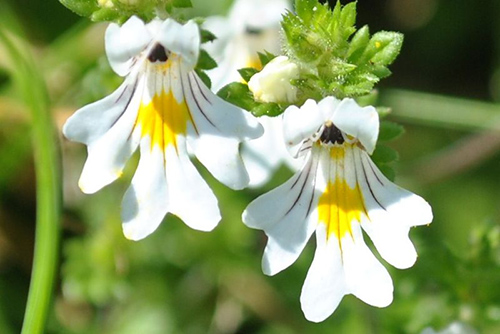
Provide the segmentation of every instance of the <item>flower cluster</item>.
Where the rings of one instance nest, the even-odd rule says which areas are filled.
[[[181,24],[172,19],[154,19],[146,24],[134,15],[122,25],[111,24],[106,31],[106,52],[112,69],[125,79],[121,86],[112,94],[77,111],[65,124],[63,131],[67,138],[88,145],[88,156],[79,183],[84,193],[94,193],[118,178],[132,154],[140,147],[140,161],[122,203],[123,230],[126,237],[135,240],[144,238],[156,229],[168,212],[176,215],[192,228],[205,231],[213,229],[221,218],[216,198],[191,161],[191,154],[218,180],[232,189],[263,185],[283,160],[296,171],[288,181],[254,200],[243,213],[242,220],[249,227],[262,230],[269,236],[262,263],[264,274],[275,275],[296,261],[312,235],[316,233],[316,252],[304,284],[300,300],[306,319],[316,322],[322,321],[334,312],[344,295],[352,294],[370,305],[381,307],[389,305],[393,297],[393,285],[390,275],[365,244],[362,230],[369,236],[381,257],[396,268],[409,268],[416,262],[417,253],[408,236],[411,227],[430,223],[433,215],[429,204],[420,197],[399,187],[386,178],[370,157],[375,150],[380,127],[379,114],[374,106],[361,107],[353,97],[368,94],[377,81],[388,74],[387,67],[399,52],[401,35],[387,33],[369,38],[368,29],[361,30],[349,41],[354,31],[355,5],[338,6],[332,11],[313,0],[296,0],[297,15],[287,12],[283,25],[288,44],[284,55],[261,64],[256,55],[267,43],[278,44],[274,37],[283,11],[289,9],[285,1],[261,1],[237,0],[228,19],[208,19],[203,25],[219,38],[201,50],[200,27],[193,21]],[[233,81],[238,81],[236,99],[250,99],[256,109],[271,107],[285,112],[277,117],[261,116],[262,126],[251,114],[216,95],[207,87],[197,71],[200,55],[206,49],[222,66],[208,72],[215,91]],[[241,80],[236,69],[247,66],[248,80]]]

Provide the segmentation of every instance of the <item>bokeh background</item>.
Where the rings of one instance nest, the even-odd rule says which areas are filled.
[[[435,218],[431,225],[414,229],[410,233],[420,255],[416,265],[408,270],[397,270],[387,265],[395,283],[395,300],[388,308],[373,308],[351,296],[346,296],[334,314],[320,325],[307,322],[301,313],[299,301],[300,290],[314,252],[314,240],[293,266],[273,278],[261,274],[260,260],[266,240],[263,233],[245,228],[240,219],[241,211],[253,198],[286,180],[292,172],[282,167],[271,182],[261,189],[235,192],[221,185],[199,166],[217,195],[224,219],[211,234],[192,230],[170,214],[154,234],[140,242],[127,241],[122,234],[120,220],[120,203],[138,159],[130,163],[123,178],[92,196],[82,194],[77,187],[77,180],[86,156],[85,147],[60,138],[64,169],[64,204],[61,255],[47,333],[81,334],[246,333],[273,334],[311,333],[421,333],[426,327],[440,330],[457,320],[484,334],[500,333],[500,103],[500,5],[500,1],[438,0],[358,0],[358,27],[368,23],[372,31],[397,30],[406,34],[402,54],[391,68],[394,74],[379,85],[379,104],[393,108],[389,119],[405,126],[406,133],[390,145],[399,152],[400,158],[393,166],[397,172],[397,183],[425,197],[433,207]],[[112,73],[103,54],[103,35],[106,24],[94,24],[73,14],[57,1],[31,0],[1,0],[0,20],[20,39],[29,44],[48,88],[54,119],[60,129],[66,118],[81,106],[104,96],[119,84],[121,79]],[[29,111],[13,84],[5,51],[0,46],[0,334],[18,333],[21,327],[31,273],[36,208],[34,171]],[[209,1],[197,0],[195,11],[185,15],[226,14],[231,0]]]

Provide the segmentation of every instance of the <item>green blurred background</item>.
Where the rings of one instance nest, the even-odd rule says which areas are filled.
[[[351,296],[346,296],[334,314],[320,325],[307,322],[301,313],[299,301],[300,290],[314,252],[314,241],[308,246],[296,264],[273,278],[261,274],[260,263],[265,237],[261,232],[248,229],[241,223],[240,214],[249,201],[288,178],[292,173],[283,167],[264,189],[235,192],[223,186],[202,170],[219,199],[224,218],[213,233],[203,233],[192,230],[170,215],[154,234],[140,242],[127,241],[122,234],[120,220],[120,203],[138,159],[132,161],[124,178],[91,196],[83,195],[76,186],[86,156],[85,147],[61,138],[64,170],[64,203],[61,257],[47,333],[131,333],[241,333],[277,334],[306,333],[419,333],[426,327],[441,329],[455,321],[467,323],[481,333],[500,334],[500,103],[500,0],[391,0],[369,1],[358,0],[358,27],[368,23],[372,31],[397,30],[406,34],[402,54],[391,68],[394,74],[379,85],[380,104],[394,108],[390,119],[405,125],[406,134],[391,144],[401,155],[395,166],[397,183],[425,197],[433,207],[435,218],[431,225],[411,230],[411,236],[420,255],[416,265],[408,270],[397,270],[387,265],[395,283],[395,300],[389,307],[382,309],[371,307]],[[59,129],[70,114],[80,107],[109,93],[122,80],[112,73],[103,54],[103,35],[106,24],[93,24],[76,16],[56,1],[30,0],[1,0],[0,19],[18,37],[30,45],[38,66],[46,81],[51,100],[53,115]],[[36,208],[34,167],[30,133],[30,117],[7,69],[12,65],[0,46],[0,334],[19,333],[27,297],[32,260]],[[231,0],[209,1],[195,0],[197,15],[224,14],[231,4]]]

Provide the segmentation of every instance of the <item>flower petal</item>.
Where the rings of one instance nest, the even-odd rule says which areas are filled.
[[[391,278],[386,270],[378,261],[364,243],[360,228],[356,221],[351,225],[352,235],[346,234],[340,240],[334,235],[327,236],[326,225],[320,224],[316,230],[317,242],[317,247],[313,262],[308,272],[301,294],[301,301],[302,309],[307,319],[314,322],[321,322],[331,315],[338,306],[344,295],[353,294],[364,302],[376,307],[385,307],[392,302],[393,287]]]
[[[186,68],[181,69],[182,75],[182,83],[186,99],[192,113],[194,123],[200,133],[205,133],[218,134],[225,137],[232,137],[241,140],[255,139],[263,135],[264,130],[256,118],[246,111],[236,106],[225,101],[216,95],[207,88],[195,72],[188,72]]]
[[[142,20],[135,16],[131,16],[121,27],[114,23],[111,23],[106,30],[105,43],[106,53],[110,64],[113,70],[120,76],[125,76],[130,73],[132,67],[135,63],[134,58],[139,55],[141,51],[145,49],[150,42],[152,37]]]
[[[333,242],[326,242],[327,236],[326,225],[320,224],[316,230],[316,249],[313,261],[308,271],[302,290],[300,298],[301,307],[307,320],[315,322],[321,322],[331,315],[335,310],[344,296],[349,293],[342,263],[342,256],[338,245]]]
[[[293,105],[287,108],[284,113],[283,120],[283,130],[286,146],[292,156],[297,157],[304,141],[308,139],[316,133],[325,121],[325,119],[320,109],[314,100],[308,99],[301,108],[299,108]]]
[[[70,140],[86,144],[88,144],[100,138],[115,125],[119,118],[129,109],[134,109],[140,103],[139,98],[135,93],[138,87],[139,80],[131,78],[122,83],[113,93],[98,101],[94,102],[79,109],[67,120],[62,129],[64,136]]]
[[[181,55],[186,65],[187,65],[191,71],[195,66],[198,60],[200,44],[200,35],[198,26],[194,21],[190,20],[186,24],[182,25],[178,23],[174,20],[169,18],[170,19],[165,20],[161,27],[160,31],[156,39],[167,49],[176,54]]]
[[[124,234],[128,239],[135,240],[139,240],[144,238],[156,230],[162,221],[168,210],[168,193],[166,176],[165,171],[165,160],[164,155],[159,146],[152,147],[150,139],[148,135],[141,140],[141,155],[138,167],[133,177],[131,185],[125,194],[122,204],[122,217]]]
[[[239,190],[245,188],[249,182],[249,177],[239,153],[239,141],[233,138],[226,138],[210,134],[201,134],[198,138],[189,142],[196,157],[209,171],[219,181],[232,189]]]
[[[182,84],[185,96],[190,112],[192,123],[189,133],[188,142],[198,160],[221,182],[234,189],[242,189],[248,184],[249,179],[242,160],[239,154],[239,143],[243,140],[260,136],[263,132],[262,126],[248,113],[224,101],[212,93],[193,72],[188,73],[181,71]]]
[[[241,68],[247,67],[246,60],[249,56],[248,46],[243,43],[243,39],[239,32],[229,29],[230,23],[227,18],[216,16],[218,17],[208,17],[203,23],[203,28],[213,33],[217,37],[213,42],[201,44],[202,46],[218,64],[218,66],[205,72],[210,77],[211,83],[211,90],[215,92],[219,91],[222,87],[232,82],[237,82],[241,80],[241,77],[237,70]]]
[[[344,99],[337,107],[331,119],[337,128],[349,135],[358,139],[369,154],[372,154],[375,148],[379,130],[379,119],[378,114],[375,108],[371,106],[361,107],[352,99]]]
[[[280,186],[254,200],[245,210],[242,217],[244,223],[249,227],[264,230],[269,239],[264,254],[262,262],[264,274],[274,275],[290,266],[298,257],[312,234],[317,224],[317,213],[315,209],[317,205],[317,194],[314,189],[317,182],[323,182],[317,176],[321,174],[317,170],[317,159],[310,156],[303,168],[290,179]]]
[[[243,143],[241,150],[241,155],[249,174],[250,178],[249,187],[259,187],[263,185],[267,182],[283,162],[295,172],[303,165],[303,159],[293,159],[284,146],[282,116],[274,117],[261,116],[259,120],[264,128],[264,132],[263,136]]]
[[[248,88],[253,94],[255,100],[259,102],[273,102],[281,104],[288,104],[295,103],[297,99],[297,87],[292,84],[291,81],[297,79],[299,76],[299,69],[296,63],[289,60],[289,58],[285,56],[278,56],[272,60],[259,72],[253,75],[248,82]]]
[[[135,91],[141,91],[143,86],[143,80],[130,81],[126,80],[116,91],[107,97],[84,107],[77,111],[66,123],[63,128],[63,133],[68,139],[88,144],[88,157],[82,172],[79,184],[84,193],[94,193],[120,176],[126,162],[135,150],[139,142],[139,137],[132,134],[138,108],[141,101],[141,94],[136,94]]]
[[[176,215],[190,227],[197,230],[204,231],[211,231],[219,222],[221,218],[216,197],[190,161],[185,148],[184,138],[179,135],[178,140],[179,152],[172,146],[168,146],[165,151],[166,159],[166,168],[167,182],[169,190],[169,212]]]
[[[362,222],[362,227],[370,237],[382,257],[393,266],[402,269],[411,267],[416,260],[417,255],[414,247],[408,236],[410,227],[420,225],[429,224],[432,220],[432,210],[428,203],[420,197],[394,184],[387,179],[383,175],[373,163],[367,154],[357,147],[355,153],[355,160],[358,182],[362,188],[368,213],[369,219]]]
[[[345,277],[347,283],[348,291],[367,304],[378,307],[386,307],[393,301],[393,287],[392,280],[389,274],[382,264],[378,261],[369,248],[365,244],[359,224],[355,221],[352,225],[352,236],[344,236],[341,241],[342,249],[342,254]],[[330,241],[335,243],[335,239]]]

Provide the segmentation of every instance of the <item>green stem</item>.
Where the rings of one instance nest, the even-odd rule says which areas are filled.
[[[427,93],[414,92],[396,89],[388,89],[381,92],[380,102],[384,105],[390,106],[392,109],[391,117],[416,123],[446,128],[459,129],[468,131],[489,130],[500,130],[500,105],[491,103],[458,98],[441,96]]]
[[[0,28],[0,39],[12,61],[12,74],[26,104],[31,111],[32,121],[32,135],[35,157],[37,201],[36,232],[33,267],[27,305],[21,334],[38,334],[43,333],[52,297],[54,279],[58,258],[60,231],[61,189],[61,174],[59,148],[58,142],[51,116],[49,105],[49,100],[44,81],[33,60],[27,47],[19,47],[23,44],[17,40],[15,45]]]

